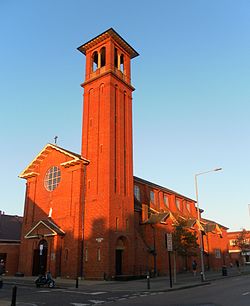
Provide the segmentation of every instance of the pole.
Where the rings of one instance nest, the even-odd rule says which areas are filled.
[[[156,237],[155,228],[151,223],[151,225],[153,232],[153,249],[154,265],[154,277],[156,277],[157,271],[157,266],[156,255],[157,257],[156,248]]]
[[[12,293],[12,297],[11,306],[16,306],[16,300],[17,290],[17,286],[13,286]]]
[[[147,289],[150,289],[150,279],[149,270],[147,273]]]
[[[170,284],[170,288],[172,288],[172,274],[171,259],[171,253],[172,252],[168,251],[168,255],[169,265],[169,274]]]
[[[200,252],[201,270],[201,280],[202,282],[205,281],[205,271],[204,266],[203,249],[203,242],[202,233],[201,229],[199,229],[200,245]],[[197,175],[195,175],[195,185],[196,195],[196,199],[198,214],[198,218],[199,224],[201,219],[200,216],[199,200],[198,197],[198,188]]]

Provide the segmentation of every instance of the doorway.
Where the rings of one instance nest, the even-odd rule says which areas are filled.
[[[122,275],[122,256],[123,250],[119,249],[116,249],[116,275]]]
[[[46,273],[47,263],[48,244],[46,240],[41,240],[38,245],[38,248],[33,250],[33,264],[32,275],[35,276],[39,275],[40,274],[44,275]]]

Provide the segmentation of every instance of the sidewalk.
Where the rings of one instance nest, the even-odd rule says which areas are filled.
[[[194,277],[191,272],[181,273],[177,274],[176,281],[172,280],[173,284],[173,288],[170,288],[170,282],[169,277],[165,276],[161,277],[150,278],[150,289],[148,289],[148,283],[147,279],[143,279],[127,281],[111,281],[79,280],[78,283],[78,288],[76,288],[76,280],[68,279],[63,279],[59,278],[55,279],[57,288],[72,290],[93,291],[128,291],[132,292],[155,291],[167,291],[176,290],[209,284],[211,281],[231,277],[238,276],[246,274],[250,274],[250,266],[245,266],[241,268],[240,274],[236,267],[231,268],[227,268],[227,276],[222,276],[222,271],[206,271],[205,275],[206,279],[206,282],[201,282],[201,278],[199,274]],[[4,283],[8,284],[17,285],[35,285],[34,282],[37,277],[18,277],[4,276]]]

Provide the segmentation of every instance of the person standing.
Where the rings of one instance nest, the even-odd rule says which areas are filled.
[[[2,288],[3,284],[3,282],[2,275],[5,274],[5,266],[4,261],[5,260],[1,259],[0,264],[0,288]]]
[[[193,275],[196,276],[197,270],[197,264],[196,260],[193,260],[192,265]]]

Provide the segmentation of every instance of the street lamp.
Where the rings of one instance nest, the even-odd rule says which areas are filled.
[[[201,175],[222,170],[222,168],[217,168],[215,169],[203,172],[196,174],[195,175],[195,183],[196,199],[198,214],[198,218],[199,224],[201,219],[200,214],[199,202],[198,195],[198,186],[197,177]],[[201,280],[204,281],[205,281],[205,274],[204,263],[203,250],[204,252],[203,243],[202,233],[201,228],[199,232],[200,240],[200,251],[201,269]]]

